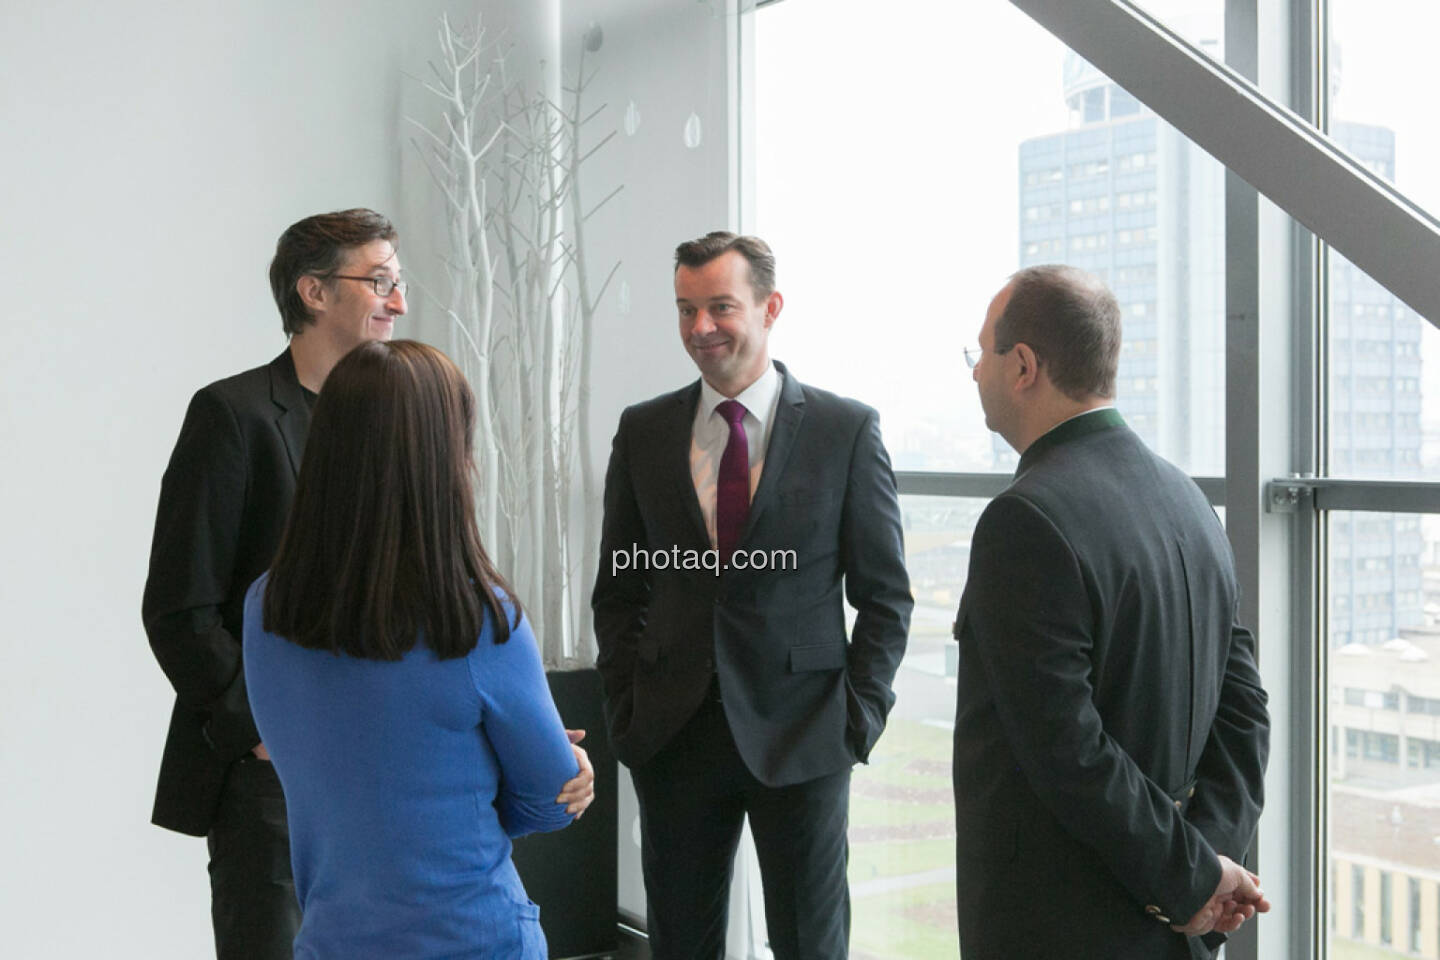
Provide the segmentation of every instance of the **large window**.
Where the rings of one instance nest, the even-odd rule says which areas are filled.
[[[1374,877],[1374,882],[1336,884],[1328,923],[1331,958],[1367,958],[1418,951],[1432,957],[1440,947],[1440,928],[1437,924],[1437,884],[1440,880],[1440,659],[1440,516],[1334,511],[1329,513],[1331,611],[1327,651],[1329,751],[1328,848],[1332,877]]]
[[[857,768],[853,776],[850,815],[850,877],[853,914],[852,949],[857,957],[908,959],[956,955],[954,850],[956,841],[950,770],[955,694],[955,647],[950,634],[968,564],[970,536],[985,501],[959,498],[904,496],[901,501],[905,532],[907,565],[916,602],[908,648],[896,681],[897,700],[886,730],[867,766]]]
[[[1363,876],[1364,883],[1338,884],[1327,923],[1329,957],[1440,956],[1440,703],[1440,550],[1440,514],[1333,511],[1325,514],[1326,544],[1329,769],[1327,850],[1333,876]],[[1331,252],[1326,276],[1325,329],[1328,362],[1324,430],[1327,473],[1332,477],[1401,481],[1434,480],[1440,463],[1440,337],[1433,326],[1341,255]],[[1328,133],[1370,172],[1431,209],[1440,208],[1440,137],[1426,93],[1413,82],[1413,67],[1431,55],[1425,33],[1440,30],[1440,10],[1431,4],[1330,0]]]
[[[1385,285],[1417,294],[1391,266],[1384,235],[1344,234],[1332,214],[1362,221],[1401,202],[1440,211],[1440,128],[1420,73],[1440,32],[1440,5],[1401,0],[1337,0],[1245,3],[1137,1],[1195,51],[1168,44],[1176,62],[1158,68],[1125,42],[1087,40],[1086,26],[1131,4],[1076,0],[1077,13],[1026,0],[989,4],[792,0],[763,9],[755,23],[754,219],[743,224],[775,245],[788,304],[771,344],[801,378],[876,405],[904,491],[947,489],[971,519],[1015,463],[1004,443],[987,432],[960,350],[973,343],[989,299],[1018,266],[1063,260],[1098,273],[1121,299],[1126,327],[1117,395],[1122,414],[1152,447],[1197,477],[1227,476],[1206,488],[1214,499],[1234,494],[1229,520],[1276,712],[1268,815],[1262,875],[1281,878],[1278,911],[1227,950],[1237,960],[1271,955],[1358,958],[1440,955],[1440,673],[1428,687],[1440,648],[1440,331]],[[954,957],[953,907],[946,903],[948,855],[927,831],[944,820],[948,776],[925,759],[948,744],[948,712],[931,709],[948,623],[965,574],[958,556],[969,535],[943,521],[945,499],[906,497],[907,537],[918,600],[916,634],[902,677],[896,722],[854,785],[855,950],[873,956]],[[1361,170],[1367,196],[1269,197],[1322,235],[1312,238],[1263,198],[1247,213],[1244,185],[1165,120],[1187,129],[1237,168],[1292,149],[1283,111],[1267,110],[1264,135],[1238,147],[1216,134],[1213,117],[1237,105],[1194,97],[1148,97],[1197,52],[1219,58],[1226,9],[1235,64],[1259,64],[1261,93],[1309,118]],[[932,524],[955,556],[921,553]],[[1108,79],[1150,72],[1157,85],[1128,90]],[[1326,244],[1326,221],[1356,262]],[[1031,8],[1055,36],[1018,11]],[[1087,50],[1088,63],[1054,37]],[[1267,483],[1289,494],[1262,498]],[[924,715],[906,714],[908,695]]]
[[[1064,261],[1094,272],[1111,286],[1122,306],[1125,333],[1117,385],[1119,410],[1148,444],[1193,473],[1219,475],[1224,467],[1224,291],[1223,171],[1220,166],[1124,90],[1008,4],[968,5],[898,0],[883,11],[861,0],[793,1],[762,10],[755,23],[755,222],[746,226],[775,246],[786,307],[772,337],[772,352],[803,380],[876,405],[896,470],[1008,474],[1015,454],[986,428],[961,350],[975,342],[988,302],[1014,270],[1027,265]],[[949,634],[965,576],[970,532],[983,499],[903,497],[907,554],[917,606],[894,713],[869,765],[855,770],[851,801],[852,945],[858,956],[911,960],[956,957],[953,814],[950,773],[955,648]],[[1219,45],[1218,3],[1185,20],[1212,50]],[[813,60],[819,43],[834,65],[822,82],[793,64]]]
[[[1016,460],[1007,446],[987,431],[960,352],[974,341],[990,299],[1019,266],[1062,261],[1090,270],[1110,284],[1123,308],[1125,336],[1117,387],[1120,411],[1150,445],[1194,474],[1223,472],[1224,301],[1223,175],[1220,166],[1117,85],[1008,4],[949,4],[896,0],[881,14],[866,0],[800,1],[765,9],[756,22],[755,230],[776,248],[787,307],[772,337],[773,350],[807,381],[859,398],[880,408],[888,448],[899,470],[1009,471]],[[1188,17],[1213,47],[1218,44],[1218,16]],[[793,64],[812,61],[822,46],[828,58],[823,82]]]

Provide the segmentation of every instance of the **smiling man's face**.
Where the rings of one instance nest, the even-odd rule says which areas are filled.
[[[349,277],[387,277],[393,281],[400,279],[400,265],[395,249],[388,240],[376,240],[350,250],[335,274],[326,284],[331,294],[323,308],[314,311],[315,327],[325,338],[338,344],[344,352],[368,340],[390,340],[393,336],[395,319],[407,312],[404,294],[397,287],[386,297],[377,296],[373,283]]]
[[[752,284],[750,264],[740,252],[731,250],[698,267],[677,266],[674,277],[680,333],[686,349],[709,384],[724,395],[732,398],[760,378],[768,363],[768,335],[782,303],[777,292],[757,300]]]

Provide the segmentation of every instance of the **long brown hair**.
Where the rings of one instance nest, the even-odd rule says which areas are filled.
[[[303,646],[372,659],[397,660],[413,647],[421,635],[440,658],[462,657],[476,646],[487,606],[494,616],[497,643],[507,640],[512,626],[496,591],[504,591],[518,626],[521,606],[491,563],[481,543],[474,514],[471,447],[475,418],[474,396],[459,369],[438,350],[415,341],[368,341],[348,353],[329,374],[315,407],[293,505],[264,596],[264,629]]]

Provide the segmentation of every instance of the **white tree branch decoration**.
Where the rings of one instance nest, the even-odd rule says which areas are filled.
[[[486,42],[481,24],[456,29],[443,15],[439,31],[440,60],[430,63],[433,80],[417,81],[443,105],[442,130],[407,117],[419,135],[412,140],[446,204],[450,251],[445,263],[451,291],[445,310],[452,324],[451,345],[476,393],[478,419],[475,443],[478,524],[497,567],[511,578],[527,608],[549,667],[589,665],[594,657],[585,580],[598,550],[599,497],[590,460],[589,414],[591,333],[596,311],[620,264],[612,265],[598,291],[591,291],[584,236],[585,221],[624,188],[618,186],[589,211],[580,205],[580,173],[583,163],[614,136],[613,132],[586,149],[581,132],[605,107],[583,114],[584,91],[594,77],[585,74],[584,53],[598,50],[603,36],[595,26],[585,34],[575,80],[564,107],[510,79],[506,67],[509,49]]]

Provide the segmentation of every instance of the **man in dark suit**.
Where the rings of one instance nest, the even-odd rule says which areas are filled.
[[[980,332],[980,350],[967,352],[988,424],[1022,455],[1012,485],[984,510],[973,535],[968,579],[954,629],[960,645],[954,749],[959,935],[964,960],[1063,957],[1146,958],[1209,956],[1213,946],[1255,912],[1269,909],[1254,877],[1241,866],[1260,815],[1269,720],[1250,631],[1236,623],[1238,589],[1226,533],[1201,492],[1183,472],[1150,452],[1112,407],[1121,336],[1119,307],[1104,285],[1074,268],[1047,266],[1020,270],[992,302]]]
[[[728,884],[743,819],[748,815],[762,872],[769,942],[778,960],[845,957],[849,924],[846,833],[850,767],[869,756],[895,698],[890,686],[905,648],[911,606],[895,484],[874,409],[802,384],[768,355],[768,334],[783,306],[770,249],[758,239],[718,231],[677,248],[674,278],[682,342],[701,372],[701,381],[623,411],[606,478],[602,550],[593,601],[607,716],[617,756],[631,768],[640,806],[651,951],[658,958],[723,958]],[[857,610],[847,642],[843,599]]]
[[[220,960],[289,959],[300,920],[291,874],[285,804],[279,783],[250,714],[241,659],[242,602],[249,584],[270,565],[289,511],[315,399],[331,369],[352,347],[371,339],[389,339],[406,306],[393,225],[371,210],[355,209],[309,217],[290,226],[279,239],[269,279],[290,345],[270,363],[209,385],[193,396],[162,483],[142,613],[153,652],[177,691],[151,820],[159,826],[208,838],[214,931]],[[573,810],[588,803],[592,779],[580,748],[575,747],[583,772],[562,794]]]

